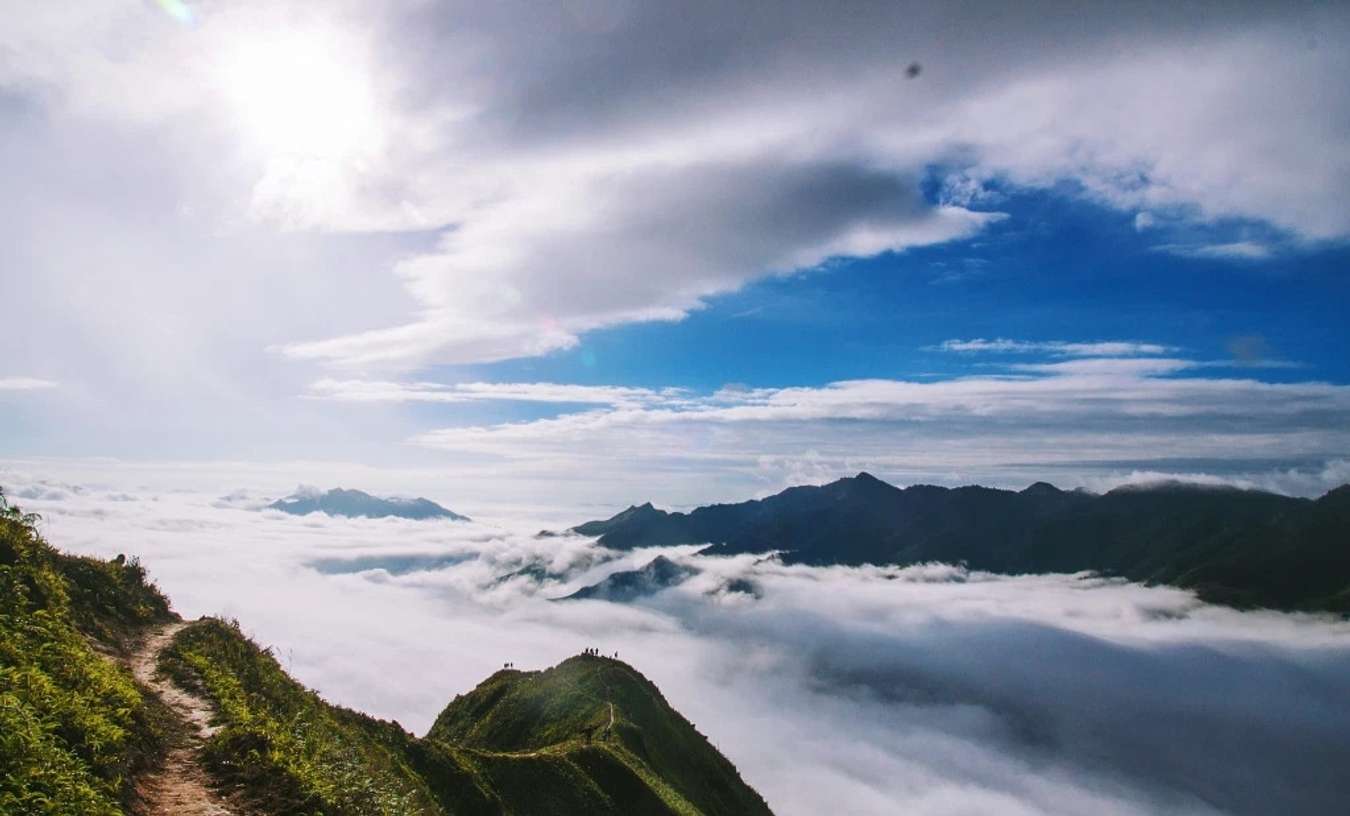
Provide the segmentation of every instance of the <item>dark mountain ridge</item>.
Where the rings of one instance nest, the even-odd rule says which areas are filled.
[[[1196,590],[1206,600],[1238,606],[1350,612],[1350,484],[1313,500],[1251,490],[1173,482],[1117,488],[1103,495],[1063,490],[1041,481],[1019,492],[978,486],[951,488],[929,485],[897,488],[865,472],[824,485],[793,487],[763,499],[700,507],[687,513],[661,511],[648,504],[572,528],[577,534],[597,536],[602,545],[617,549],[707,543],[706,555],[779,552],[785,562],[818,565],[911,564],[935,561],[966,564],[969,568],[1008,574],[1092,571],[1149,583],[1169,584]]]
[[[593,599],[623,602],[654,593],[682,582],[697,572],[692,568],[675,562],[663,556],[658,556],[641,568],[613,573],[596,583],[582,588],[559,600]]]

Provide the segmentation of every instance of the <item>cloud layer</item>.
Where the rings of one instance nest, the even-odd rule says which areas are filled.
[[[1091,8],[1053,3],[1012,13],[979,3],[917,7],[865,3],[842,15],[814,4],[684,4],[678,9],[611,0],[559,4],[546,12],[521,4],[399,3],[374,12],[365,4],[242,3],[198,9],[191,27],[146,7],[108,1],[67,9],[24,10],[0,36],[0,86],[19,113],[12,121],[21,141],[61,134],[115,166],[145,167],[138,206],[157,198],[180,202],[179,213],[216,231],[247,225],[339,231],[430,231],[435,237],[392,260],[395,308],[372,314],[365,297],[343,298],[333,330],[296,322],[271,346],[291,358],[355,367],[408,368],[427,363],[493,361],[569,348],[584,331],[638,321],[672,320],[758,277],[812,267],[835,256],[866,256],[973,235],[993,219],[989,184],[1073,190],[1107,206],[1199,222],[1257,220],[1300,243],[1344,238],[1350,231],[1341,198],[1350,176],[1346,147],[1345,37],[1350,15],[1325,4],[1148,4]],[[14,181],[46,201],[65,194],[61,167],[19,168]],[[1270,252],[1260,242],[1238,241],[1173,248],[1198,257],[1251,259]],[[107,175],[80,184],[106,209],[127,192]],[[24,246],[43,238],[18,232]],[[127,86],[154,90],[128,97]]]
[[[1188,593],[1077,576],[993,577],[939,564],[907,569],[787,567],[752,557],[708,559],[681,547],[665,554],[701,569],[700,575],[637,606],[547,601],[653,555],[605,553],[583,537],[535,538],[527,515],[502,523],[448,524],[290,516],[259,510],[267,491],[220,493],[152,487],[131,471],[117,484],[59,482],[9,470],[2,475],[7,492],[43,514],[51,541],[78,552],[139,554],[182,612],[234,614],[299,677],[332,699],[424,730],[443,704],[510,659],[527,668],[545,666],[589,645],[622,652],[727,754],[780,814],[812,814],[845,806],[849,813],[962,814],[1325,813],[1350,794],[1340,771],[1349,757],[1350,629],[1343,621],[1269,613],[1244,613],[1200,604]],[[726,589],[736,579],[753,583],[757,597]]]
[[[939,349],[966,354],[1036,354],[1039,362],[986,362],[977,374],[947,378],[851,380],[810,387],[758,388],[728,387],[706,395],[683,389],[656,390],[538,383],[400,384],[380,381],[320,381],[311,388],[314,397],[353,402],[540,402],[554,406],[551,414],[536,419],[440,428],[413,437],[414,444],[478,460],[562,472],[581,466],[615,475],[627,472],[633,485],[654,484],[650,472],[663,473],[658,500],[705,503],[729,498],[728,491],[757,492],[869,470],[899,481],[978,482],[1015,487],[1062,472],[1068,486],[1132,480],[1138,472],[1179,472],[1192,477],[1317,496],[1347,479],[1342,463],[1350,459],[1350,387],[1322,382],[1274,382],[1228,375],[1234,362],[1155,356],[1171,349],[1144,342],[1036,342],[1001,339],[950,341]],[[692,496],[670,482],[671,473],[696,474],[704,489]]]
[[[1153,343],[1125,341],[1077,342],[1055,340],[1051,341],[1031,341],[1002,338],[989,339],[975,338],[967,340],[957,339],[944,340],[936,349],[943,351],[965,353],[1046,353],[1056,356],[1079,357],[1105,357],[1139,355],[1161,355],[1176,352],[1176,348]]]

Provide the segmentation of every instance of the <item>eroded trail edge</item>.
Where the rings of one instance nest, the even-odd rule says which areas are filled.
[[[156,677],[156,670],[160,655],[187,622],[178,621],[153,629],[130,658],[130,667],[137,680],[156,695],[180,721],[181,731],[173,737],[162,768],[142,779],[138,787],[146,807],[146,816],[236,816],[234,812],[210,786],[209,776],[201,762],[201,750],[204,743],[216,730],[209,722],[215,710],[207,700],[178,686],[166,677]]]

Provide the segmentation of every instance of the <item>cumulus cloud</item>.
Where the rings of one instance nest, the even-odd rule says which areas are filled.
[[[1207,606],[1185,591],[1140,586],[1086,575],[994,576],[951,566],[824,568],[789,566],[760,557],[706,558],[680,547],[663,554],[701,569],[696,577],[634,605],[547,600],[653,558],[657,552],[609,553],[583,537],[537,538],[527,514],[490,523],[442,524],[398,520],[299,518],[216,503],[221,490],[163,490],[134,470],[104,481],[46,499],[40,481],[8,470],[5,487],[31,491],[51,541],[79,553],[139,555],[184,614],[234,614],[301,679],[331,699],[424,730],[442,706],[510,659],[525,668],[544,667],[589,645],[618,651],[644,673],[732,759],[775,809],[786,816],[844,809],[855,814],[1000,812],[1021,814],[1146,813],[1240,814],[1332,812],[1350,793],[1341,770],[1349,756],[1350,624],[1329,618],[1229,610]],[[755,595],[719,591],[737,579],[754,583]]]
[[[435,240],[404,248],[387,282],[389,309],[370,310],[370,284],[332,299],[340,319],[294,322],[267,344],[292,358],[351,366],[414,367],[421,363],[491,361],[569,348],[584,331],[636,321],[672,320],[758,277],[810,267],[835,256],[865,256],[970,236],[996,216],[990,184],[1067,189],[1129,212],[1182,212],[1193,222],[1250,219],[1313,242],[1350,233],[1341,197],[1346,185],[1344,49],[1335,48],[1350,20],[1337,5],[1229,4],[1220,11],[1174,4],[1028,9],[997,15],[979,7],[867,5],[842,15],[810,3],[658,7],[605,0],[539,9],[516,4],[398,3],[374,10],[367,4],[240,3],[202,8],[189,28],[147,6],[106,1],[16,14],[4,33],[0,88],[41,115],[15,119],[24,135],[40,143],[56,128],[79,127],[91,135],[82,146],[114,164],[152,168],[143,191],[216,231],[248,224],[337,231],[431,231]],[[1252,258],[1258,244],[1195,246],[1205,255]],[[63,189],[29,170],[16,179],[44,197]],[[125,194],[106,184],[94,191],[106,202]],[[125,87],[154,88],[128,98]]]
[[[582,332],[622,323],[678,319],[713,295],[734,290],[756,276],[814,266],[834,256],[865,256],[967,236],[993,217],[950,206],[933,208],[923,203],[916,179],[835,162],[767,162],[753,159],[634,169],[608,168],[601,178],[548,178],[559,171],[541,168],[532,175],[532,189],[523,200],[502,204],[444,234],[437,253],[406,260],[396,269],[424,308],[417,322],[328,340],[293,344],[282,349],[289,356],[362,365],[403,361],[480,362],[539,354],[576,345]]]

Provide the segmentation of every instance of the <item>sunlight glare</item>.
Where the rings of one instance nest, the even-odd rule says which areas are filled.
[[[332,34],[313,32],[291,32],[248,39],[227,53],[221,67],[224,88],[244,137],[271,159],[356,160],[377,148],[380,134],[371,78],[360,58],[360,49],[352,48]]]

